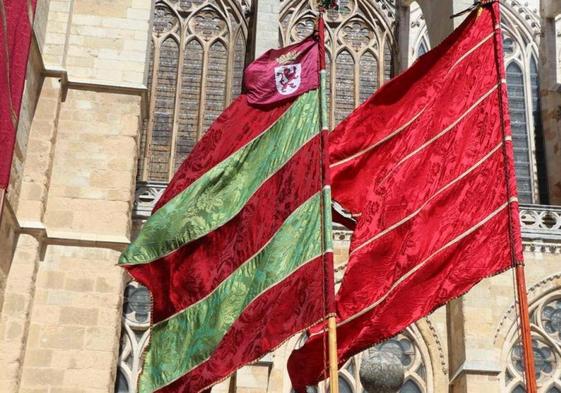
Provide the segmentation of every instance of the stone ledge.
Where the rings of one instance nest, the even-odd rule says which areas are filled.
[[[502,371],[501,367],[493,362],[485,361],[471,360],[465,360],[462,364],[456,371],[450,379],[449,381],[449,385],[453,385],[459,378],[467,374],[476,375],[483,375],[498,376]]]
[[[120,236],[106,235],[91,233],[82,233],[59,231],[49,231],[42,222],[20,222],[16,232],[23,234],[28,234],[41,240],[44,245],[51,245],[74,246],[83,247],[104,248],[119,251],[123,251],[130,242],[130,239],[125,236]]]
[[[59,78],[61,82],[62,96],[61,101],[65,103],[67,95],[69,89],[108,93],[140,96],[141,100],[141,115],[142,119],[146,119],[148,114],[148,88],[144,85],[121,83],[115,83],[108,81],[101,81],[82,79],[69,79],[67,70],[62,68],[50,67],[43,65],[43,69],[42,73],[43,77]]]

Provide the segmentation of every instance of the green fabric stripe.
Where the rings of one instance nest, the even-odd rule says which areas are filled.
[[[261,294],[287,277],[300,266],[321,255],[321,196],[319,192],[295,210],[266,246],[257,254],[247,261],[215,289],[211,295],[168,319],[157,324],[152,328],[149,348],[146,353],[144,368],[140,381],[140,393],[150,393],[172,382],[209,358],[224,336],[246,307]]]
[[[324,216],[323,225],[323,233],[325,245],[324,246],[324,250],[333,251],[333,234],[332,227],[333,229],[332,212],[332,205],[331,188],[330,186],[323,189],[323,218]]]
[[[309,140],[319,132],[319,103],[317,91],[310,91],[299,98],[271,128],[212,169],[156,212],[144,225],[136,240],[127,248],[120,258],[119,264],[138,264],[151,262],[171,253],[190,241],[200,238],[226,223],[236,215],[263,183],[277,171]]]

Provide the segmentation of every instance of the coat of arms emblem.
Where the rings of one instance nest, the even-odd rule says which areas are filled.
[[[297,63],[293,63],[301,52],[296,51],[291,51],[281,56],[276,60],[279,66],[275,67],[275,79],[277,91],[283,95],[289,95],[295,92],[300,87],[301,81],[301,64]]]

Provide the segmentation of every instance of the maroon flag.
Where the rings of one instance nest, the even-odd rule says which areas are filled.
[[[265,105],[270,105],[299,95],[317,87],[319,83],[318,62],[319,52],[317,40],[311,36],[302,42],[278,49],[272,49],[268,51],[249,65],[245,73],[244,83],[247,90],[247,99],[250,104]]]
[[[17,123],[20,109],[32,32],[32,22],[29,17],[34,14],[36,0],[1,0],[0,5],[0,189],[6,189],[9,183],[9,178],[15,140]]]
[[[322,241],[323,176],[318,85],[319,61],[317,54],[318,41],[311,38],[286,49],[269,52],[245,71],[246,93],[237,98],[217,119],[181,166],[136,239],[122,255],[119,262],[134,277],[151,291],[153,299],[150,344],[145,353],[142,373],[139,379],[139,392],[199,392],[226,378],[241,366],[255,361],[293,335],[310,327],[326,316],[325,302],[333,302],[333,290],[325,282],[333,277],[327,265],[329,252]],[[275,83],[275,71],[282,66],[298,67],[298,72],[283,84]],[[265,106],[253,106],[248,96],[270,103]],[[282,97],[282,102],[272,103]]]
[[[483,278],[494,275],[523,262],[514,171],[512,141],[508,113],[498,1],[491,6],[471,13],[465,22],[439,46],[421,58],[407,71],[384,86],[336,128],[330,136],[330,152],[333,198],[354,215],[357,223],[351,242],[349,263],[336,299],[339,365],[345,363],[349,357],[396,334],[450,300],[463,294]],[[301,392],[306,385],[313,385],[326,376],[323,347],[324,331],[318,328],[302,348],[291,354],[288,366],[294,388]]]

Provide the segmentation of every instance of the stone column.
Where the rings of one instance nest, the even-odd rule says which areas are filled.
[[[559,67],[559,54],[558,41],[555,17],[561,14],[561,2],[552,0],[542,0],[541,7],[542,38],[540,42],[540,91],[544,132],[544,142],[550,204],[561,204],[561,77]]]
[[[453,29],[460,25],[466,16],[450,19],[450,16],[471,7],[473,4],[473,0],[440,0],[436,1],[432,0],[417,0],[423,12],[427,24],[428,34],[431,42],[430,43],[433,48],[437,45],[453,31]]]
[[[398,44],[399,48],[398,53],[398,64],[397,71],[401,72],[405,70],[409,67],[410,39],[410,2],[405,0],[398,2],[397,16],[398,24]]]
[[[281,3],[279,0],[260,0],[255,2],[254,8],[255,28],[254,46],[255,48],[255,59],[269,49],[279,47],[279,19]]]

